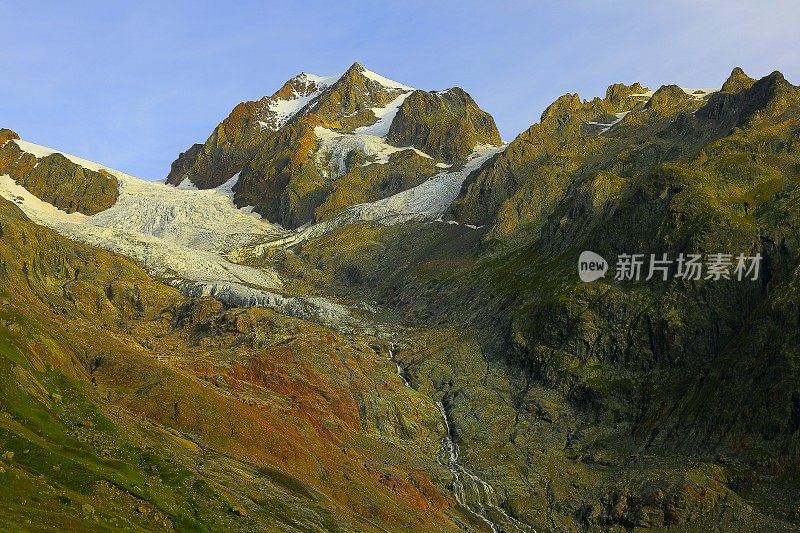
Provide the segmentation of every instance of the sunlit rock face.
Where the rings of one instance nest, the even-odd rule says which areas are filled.
[[[303,73],[290,80],[272,96],[238,105],[202,145],[195,145],[177,158],[166,180],[171,185],[190,183],[201,189],[217,187],[233,176],[239,175],[234,200],[239,207],[249,206],[269,220],[291,229],[320,220],[339,210],[357,204],[379,200],[418,185],[449,165],[467,160],[479,144],[499,146],[501,141],[492,117],[480,109],[467,93],[457,88],[439,92],[421,91],[381,76],[355,63],[342,75],[325,77]]]

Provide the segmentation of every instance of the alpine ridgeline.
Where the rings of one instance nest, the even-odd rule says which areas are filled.
[[[265,218],[289,228],[320,220],[346,206],[381,199],[419,184],[448,165],[462,164],[478,143],[500,145],[500,137],[492,117],[481,109],[460,87],[438,92],[421,91],[380,76],[355,63],[342,76],[324,77],[303,73],[287,81],[273,96],[239,104],[202,145],[197,143],[175,160],[166,181],[169,185],[191,184],[201,189],[215,188],[235,175],[239,177],[233,201],[240,207],[250,206]]]
[[[800,457],[800,200],[800,90],[777,72],[755,81],[737,67],[720,89],[687,89],[671,84],[652,91],[638,84],[609,86],[605,97],[584,101],[574,94],[563,95],[543,112],[541,119],[467,177],[446,216],[451,223],[344,227],[295,248],[296,254],[356,294],[402,312],[407,321],[474,332],[475,345],[463,344],[459,333],[419,341],[418,350],[400,355],[413,386],[442,394],[455,437],[492,476],[485,478],[505,494],[505,507],[526,522],[547,529],[679,526],[683,530],[731,529],[753,531],[798,526],[800,495],[795,486]],[[612,261],[621,253],[676,257],[680,254],[762,255],[761,269],[757,280],[718,279],[668,280],[615,281],[612,274],[593,283],[581,283],[575,268],[582,250],[591,250]],[[497,377],[494,368],[507,368],[510,384]]]

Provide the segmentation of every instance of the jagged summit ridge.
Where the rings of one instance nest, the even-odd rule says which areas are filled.
[[[605,170],[625,178],[636,175],[660,163],[678,158],[692,158],[708,143],[730,134],[734,127],[752,125],[758,120],[780,121],[791,117],[792,105],[798,101],[798,89],[787,82],[778,71],[756,81],[747,76],[741,68],[735,68],[720,89],[711,88],[693,89],[671,84],[650,91],[638,83],[631,85],[614,84],[607,89],[605,98],[583,100],[576,94],[566,94],[547,107],[540,121],[518,136],[504,152],[469,177],[450,211],[456,221],[477,225],[488,224],[493,237],[510,238],[524,225],[544,218],[543,213],[555,207],[559,195],[552,195],[554,187],[539,187],[539,180],[559,182],[574,173]]]
[[[312,100],[317,97],[323,91],[332,85],[338,77],[334,76],[326,77],[305,73],[301,73],[285,83],[283,87],[271,96],[263,98],[259,101],[259,106],[255,111],[257,125],[261,128],[275,131],[281,128],[286,122],[290,120]]]
[[[324,101],[324,93],[329,90],[335,91],[338,85],[357,84],[357,80],[361,80],[364,87],[371,88],[377,92],[386,91],[393,92],[397,91],[412,92],[414,88],[387,78],[368,69],[356,62],[347,69],[344,73],[330,76],[323,76],[306,72],[302,72],[289,80],[277,91],[271,96],[262,98],[256,111],[256,122],[260,127],[276,131],[298,114],[304,114],[314,109],[317,98]]]
[[[728,79],[724,83],[719,91],[726,93],[735,93],[751,87],[756,80],[755,80],[747,75],[742,68],[737,66],[732,71]]]
[[[418,185],[452,164],[466,162],[480,145],[501,146],[499,133],[491,116],[479,108],[472,98],[460,88],[436,92],[426,92],[393,80],[355,63],[339,76],[325,76],[302,73],[289,80],[275,93],[258,101],[239,104],[202,145],[195,145],[175,159],[166,184],[204,189],[219,187],[235,176],[240,176],[233,189],[236,206],[254,206],[255,211],[271,221],[292,228],[319,221],[339,210],[360,203],[376,201]]]

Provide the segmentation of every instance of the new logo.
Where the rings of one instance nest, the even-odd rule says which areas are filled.
[[[584,282],[591,282],[605,276],[605,275],[608,270],[608,263],[603,257],[591,251],[583,251],[580,255],[578,261],[578,272],[580,279]]]

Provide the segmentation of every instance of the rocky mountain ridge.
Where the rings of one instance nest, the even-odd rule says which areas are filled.
[[[276,93],[259,101],[240,104],[215,130],[205,144],[193,146],[175,161],[165,182],[176,186],[187,180],[201,189],[217,187],[235,175],[239,175],[234,200],[239,207],[249,206],[269,220],[291,228],[319,220],[347,206],[381,199],[416,185],[435,174],[442,167],[464,161],[478,144],[500,144],[500,137],[493,120],[461,89],[427,93],[385,78],[355,63],[342,76],[322,77],[303,73],[290,80]]]
[[[38,157],[25,150],[26,146],[20,139],[18,134],[8,129],[1,129],[0,134],[0,175],[6,174],[37,197],[68,213],[76,212],[88,215],[95,214],[112,206],[116,202],[118,185],[116,178],[106,172],[88,169],[71,161],[58,152]]]

